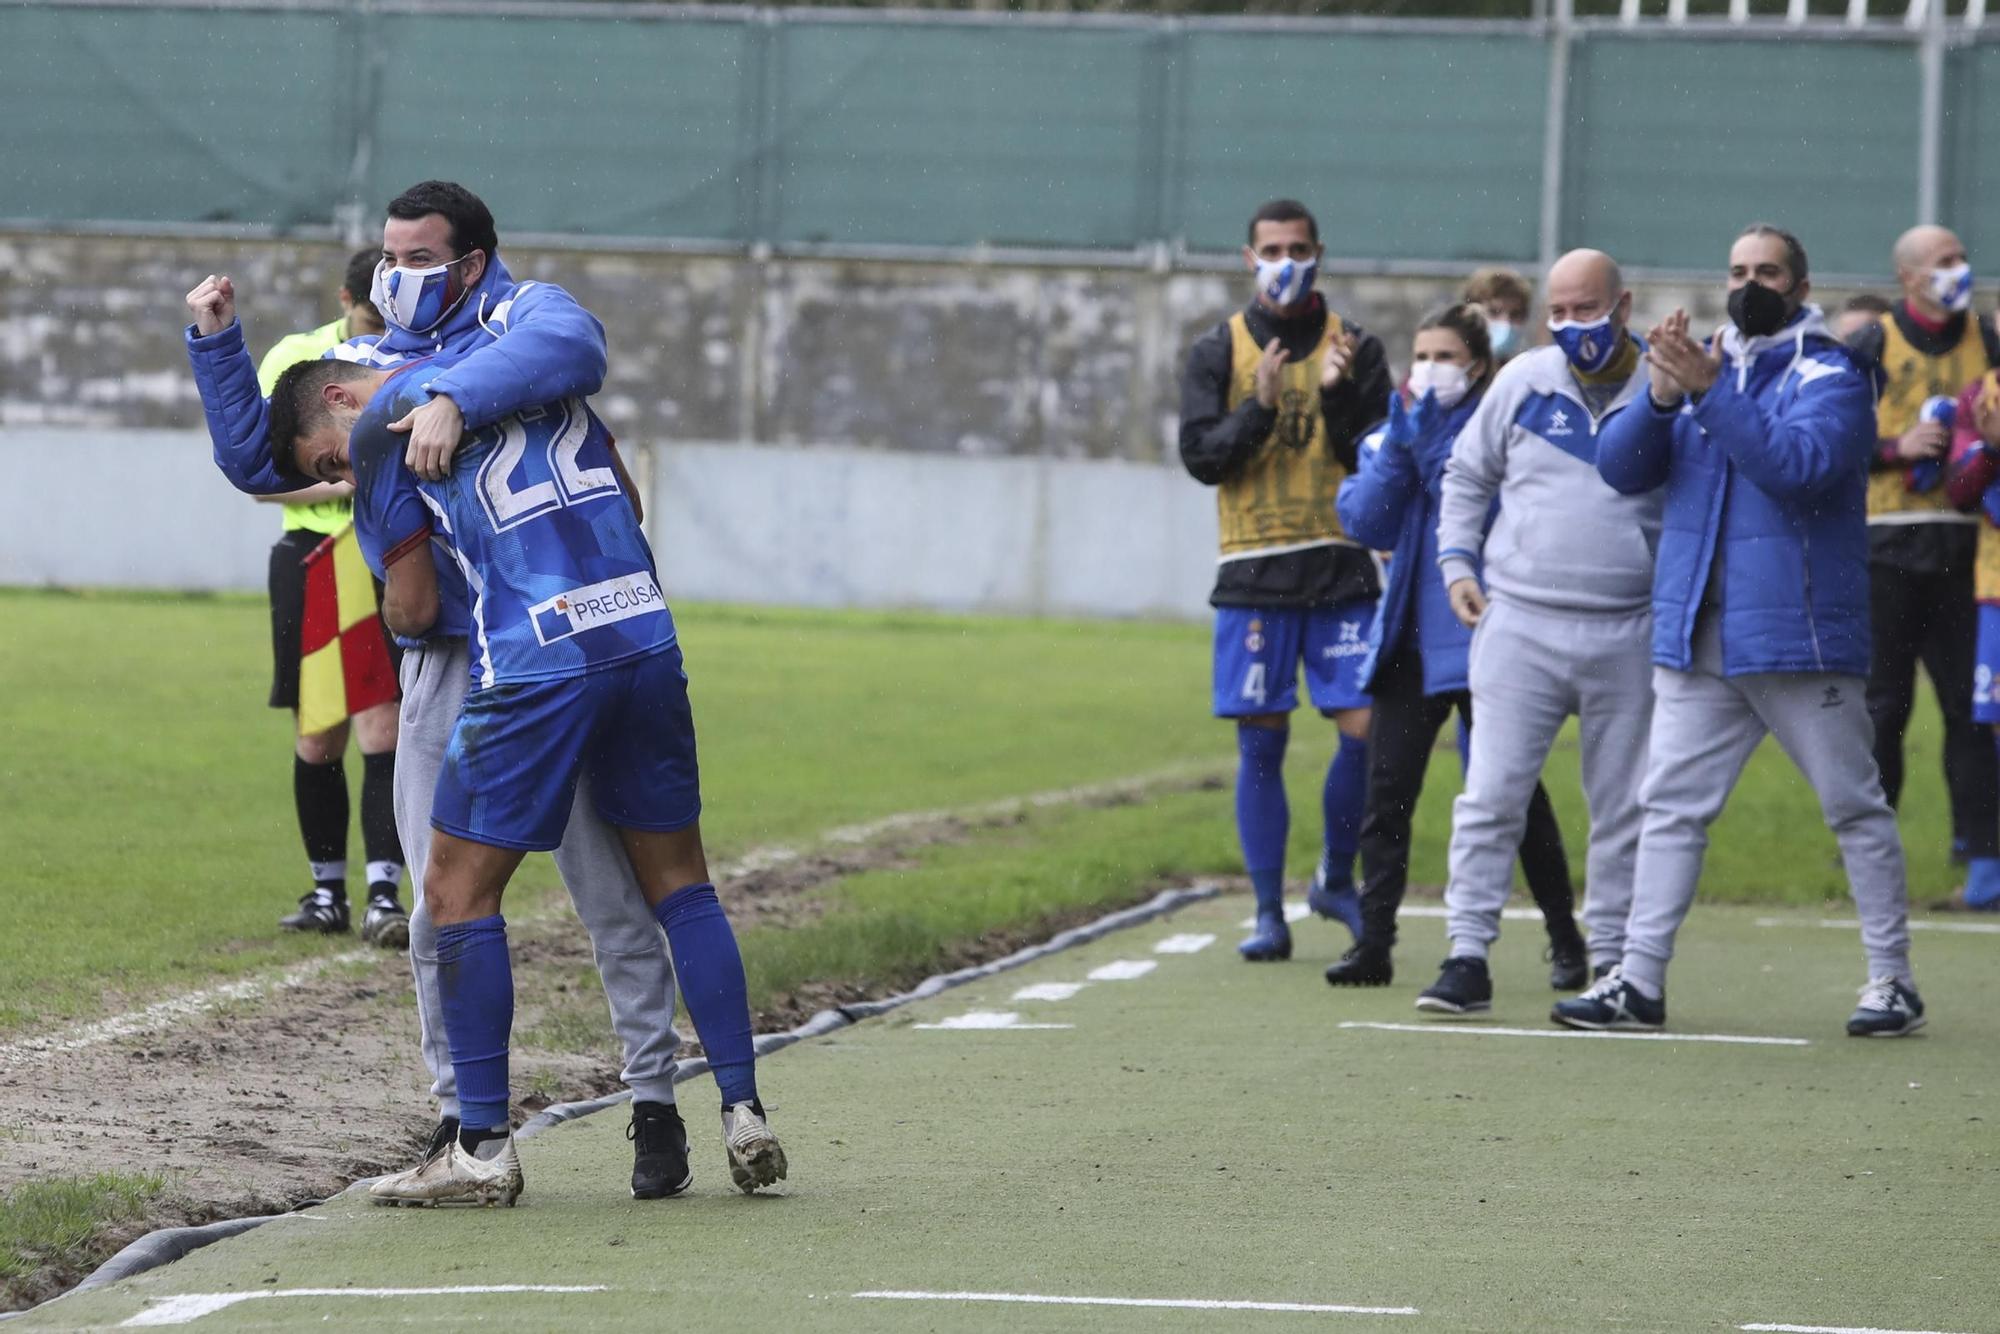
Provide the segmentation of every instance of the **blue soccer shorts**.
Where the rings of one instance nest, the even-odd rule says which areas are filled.
[[[1975,722],[1983,724],[2000,724],[2000,690],[1996,690],[1996,681],[2000,681],[2000,606],[1982,605],[1978,607],[1978,626],[1972,700],[1972,717]]]
[[[1377,604],[1370,598],[1316,609],[1216,608],[1214,639],[1213,712],[1224,718],[1293,711],[1298,706],[1298,667],[1303,658],[1309,701],[1320,711],[1342,711],[1367,707],[1369,699],[1363,688],[1363,675]]]
[[[560,845],[581,775],[589,773],[593,805],[607,822],[618,827],[668,833],[694,823],[701,811],[695,734],[680,650],[674,647],[583,675],[550,681],[500,684],[469,693],[454,727],[436,789],[431,824],[440,831],[485,845],[529,851],[550,851]]]

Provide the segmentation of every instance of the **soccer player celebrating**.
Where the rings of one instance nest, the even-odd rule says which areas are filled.
[[[1303,658],[1311,704],[1336,722],[1340,739],[1323,787],[1324,845],[1307,900],[1313,910],[1361,932],[1353,869],[1366,784],[1368,708],[1359,680],[1380,587],[1372,555],[1344,534],[1334,509],[1340,481],[1354,470],[1359,436],[1386,413],[1392,386],[1381,341],[1333,313],[1313,287],[1322,248],[1312,213],[1294,200],[1275,200],[1260,207],[1250,221],[1244,262],[1255,273],[1256,297],[1246,308],[1202,335],[1191,348],[1183,378],[1180,447],[1185,466],[1198,481],[1217,487],[1222,551],[1211,602],[1215,607],[1213,703],[1215,715],[1236,721],[1239,750],[1236,813],[1245,862],[1256,896],[1256,927],[1238,948],[1251,961],[1288,959],[1293,947],[1281,904],[1289,809],[1281,771]]]
[[[1677,930],[1694,902],[1710,826],[1760,742],[1772,734],[1812,787],[1839,845],[1858,912],[1869,977],[1846,1028],[1852,1036],[1901,1037],[1926,1021],[1910,968],[1903,850],[1872,751],[1873,731],[1864,693],[1870,650],[1866,468],[1875,444],[1874,389],[1865,365],[1832,337],[1810,293],[1806,254],[1795,235],[1760,223],[1740,234],[1728,254],[1729,323],[1709,346],[1690,338],[1686,312],[1677,312],[1648,335],[1649,390],[1607,422],[1596,462],[1605,480],[1625,496],[1661,493],[1666,503],[1652,598],[1655,708],[1642,795],[1644,818],[1622,963],[1582,995],[1554,1007],[1555,1022],[1584,1029],[1659,1028],[1666,1022],[1665,977]]]
[[[528,409],[467,436],[446,479],[421,482],[402,464],[402,442],[390,426],[427,399],[431,370],[421,361],[392,370],[321,360],[288,370],[273,396],[272,434],[281,451],[290,441],[294,469],[317,480],[356,482],[358,528],[385,568],[384,614],[398,634],[422,634],[441,605],[431,542],[447,546],[474,590],[472,680],[438,780],[424,890],[437,931],[444,1024],[459,1087],[461,1136],[448,1152],[370,1188],[382,1203],[514,1202],[523,1185],[508,1118],[508,1040],[515,999],[501,901],[505,886],[526,852],[559,846],[579,781],[587,772],[598,813],[618,830],[641,891],[666,935],[690,1012],[721,1090],[723,1134],[732,1177],[746,1193],[783,1179],[788,1165],[759,1103],[742,957],[707,870],[702,843],[695,737],[677,636],[607,431],[579,397]]]
[[[387,204],[380,261],[371,286],[388,333],[353,337],[325,355],[385,367],[425,358],[429,400],[391,428],[410,430],[412,464],[439,473],[461,438],[461,425],[487,426],[539,401],[595,393],[605,375],[606,347],[600,323],[555,284],[514,281],[499,253],[493,215],[476,195],[456,183],[425,180]],[[590,804],[587,780],[554,861],[591,940],[608,1007],[626,1059],[621,1078],[633,1092],[631,1193],[648,1199],[672,1196],[690,1185],[685,1127],[675,1107],[677,1035],[668,1016],[676,979],[657,923],[639,895],[623,845]],[[460,1131],[456,1079],[444,1033],[436,934],[423,891],[433,797],[453,724],[469,687],[470,606],[463,573],[448,553],[434,549],[441,613],[423,636],[400,636],[402,705],[395,771],[396,822],[416,900],[408,927],[423,1060],[431,1074],[440,1117],[426,1159],[446,1153]],[[230,278],[214,274],[190,291],[187,347],[221,472],[240,490],[253,494],[295,491],[305,479],[276,465],[268,431],[269,408],[247,353]]]

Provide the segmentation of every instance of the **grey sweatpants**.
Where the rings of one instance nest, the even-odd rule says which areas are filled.
[[[1591,820],[1583,917],[1592,963],[1616,962],[1623,952],[1640,824],[1639,792],[1652,707],[1649,612],[1625,616],[1557,615],[1495,597],[1472,638],[1468,681],[1475,715],[1465,787],[1454,805],[1446,902],[1452,953],[1482,956],[1498,934],[1529,803],[1555,740],[1570,715],[1578,718],[1582,784]]]
[[[579,787],[562,844],[553,855],[579,917],[590,937],[615,1031],[624,1046],[623,1079],[638,1100],[674,1103],[675,1055],[682,1040],[672,1024],[675,980],[663,932],[645,903],[617,833],[597,813],[590,800],[587,776]],[[402,702],[394,791],[397,824],[413,889],[410,956],[416,987],[423,1055],[443,1117],[458,1115],[455,1078],[443,1022],[435,932],[423,895],[435,786],[470,678],[465,640],[444,640],[405,652],[401,669]]]
[[[1809,673],[1781,673],[1723,677],[1718,618],[1705,614],[1697,625],[1690,671],[1655,668],[1656,703],[1648,769],[1642,790],[1644,818],[1638,857],[1638,890],[1633,903],[1622,969],[1643,989],[1661,993],[1676,933],[1693,903],[1707,842],[1707,828],[1721,812],[1752,753],[1769,732],[1815,790],[1827,825],[1836,836],[1858,913],[1870,977],[1893,976],[1911,983],[1904,859],[1894,814],[1885,798],[1873,752],[1873,733],[1862,677]]]

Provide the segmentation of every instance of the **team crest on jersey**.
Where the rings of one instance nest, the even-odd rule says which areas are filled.
[[[1550,415],[1547,434],[1551,436],[1566,436],[1573,433],[1573,429],[1570,425],[1566,412],[1559,408]]]
[[[529,617],[539,643],[546,646],[589,630],[665,609],[664,598],[654,579],[648,574],[636,573],[575,589],[547,600],[529,609]]]
[[[1261,620],[1253,618],[1248,625],[1244,643],[1247,651],[1254,654],[1262,652],[1265,642]]]
[[[1305,450],[1312,442],[1315,424],[1313,414],[1319,409],[1315,394],[1303,389],[1288,388],[1281,393],[1278,408],[1279,415],[1272,437],[1280,447],[1296,452]]]

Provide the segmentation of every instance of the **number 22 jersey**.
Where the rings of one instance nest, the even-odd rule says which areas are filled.
[[[385,381],[351,430],[350,459],[356,478],[356,523],[371,534],[389,565],[423,541],[441,542],[465,575],[470,597],[469,655],[474,688],[579,676],[674,647],[677,633],[639,523],[619,484],[608,431],[580,397],[536,407],[465,435],[444,481],[422,481],[401,462],[409,439],[387,427],[429,400],[418,378],[401,372]]]

